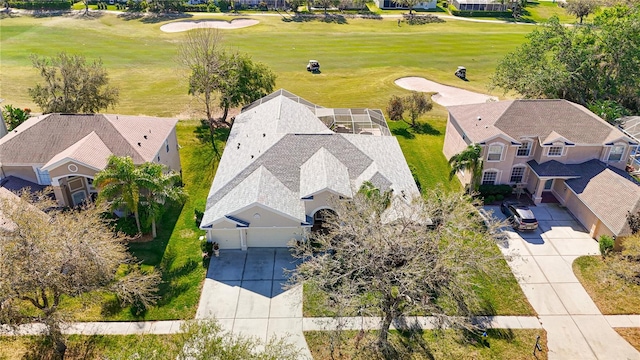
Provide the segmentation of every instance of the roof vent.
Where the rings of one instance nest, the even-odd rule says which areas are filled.
[[[255,158],[254,157],[254,155],[251,155],[251,159]]]
[[[481,121],[482,120],[480,116],[478,116],[477,119],[479,121]]]
[[[148,139],[148,136],[146,135],[142,136],[145,138],[143,139]]]
[[[266,137],[266,133],[263,133],[263,137]]]
[[[141,142],[139,142],[137,143],[139,147],[141,146]]]
[[[241,148],[240,147],[240,143],[237,144],[237,149]]]

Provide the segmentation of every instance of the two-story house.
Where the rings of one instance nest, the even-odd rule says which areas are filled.
[[[482,146],[483,173],[480,184],[508,184],[526,189],[535,203],[541,203],[543,198],[552,196],[569,209],[594,237],[604,234],[617,236],[627,233],[626,212],[640,210],[640,185],[624,171],[630,153],[638,146],[636,141],[594,114],[584,107],[565,100],[512,100],[450,107],[443,151],[447,159],[474,143]],[[465,184],[471,179],[469,173],[459,173],[459,178]]]
[[[181,168],[175,127],[179,120],[172,118],[163,118],[97,114],[48,114],[31,118],[0,139],[0,186],[14,191],[28,187],[33,191],[52,186],[58,206],[76,206],[97,195],[97,189],[92,185],[95,173],[105,168],[110,155],[131,157],[135,164],[154,162],[166,165],[170,169],[180,172]]]

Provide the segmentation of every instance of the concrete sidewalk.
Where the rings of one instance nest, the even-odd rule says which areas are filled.
[[[599,254],[598,244],[567,211],[556,204],[542,204],[531,208],[539,222],[539,230],[528,233],[518,233],[509,228],[504,230],[508,236],[508,241],[500,247],[527,298],[538,314],[543,327],[547,332],[549,359],[640,359],[640,354],[625,340],[612,329],[612,323],[640,326],[640,321],[635,317],[604,317],[573,273],[572,264],[578,256]],[[488,206],[484,209],[492,211],[497,218],[505,219],[498,207]]]

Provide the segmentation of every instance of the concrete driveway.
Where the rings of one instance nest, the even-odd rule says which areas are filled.
[[[285,269],[293,270],[298,262],[291,257],[288,248],[249,248],[248,251],[234,250],[220,250],[220,256],[211,260],[203,288],[196,318],[216,318],[225,330],[251,337],[255,337],[264,342],[274,337],[284,338],[300,349],[300,358],[311,358],[302,330],[302,290],[300,286],[285,291],[286,278]]]
[[[640,359],[640,354],[627,342],[615,332],[575,276],[572,269],[572,263],[578,256],[599,254],[598,244],[572,216],[568,211],[556,204],[542,204],[531,208],[539,222],[539,229],[534,232],[517,232],[509,227],[504,229],[509,239],[500,249],[508,258],[508,262],[526,296],[538,315],[543,327],[548,335],[549,359]],[[494,217],[505,219],[498,206],[486,206],[485,210],[493,212]]]

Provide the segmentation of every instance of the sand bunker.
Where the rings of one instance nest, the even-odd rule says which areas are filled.
[[[497,97],[470,91],[450,86],[444,85],[419,77],[405,77],[396,80],[394,83],[403,88],[414,91],[429,92],[437,92],[432,97],[433,101],[443,106],[463,105],[468,104],[483,103],[489,101],[498,101]]]
[[[207,28],[230,29],[237,29],[252,26],[258,24],[259,20],[249,19],[235,19],[231,21],[219,20],[184,21],[173,22],[161,26],[160,30],[171,33],[187,31],[198,28]]]

